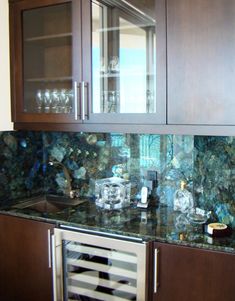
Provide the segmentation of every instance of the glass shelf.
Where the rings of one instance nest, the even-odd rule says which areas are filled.
[[[33,42],[46,40],[55,39],[59,39],[63,38],[72,37],[72,33],[71,32],[69,33],[54,34],[50,35],[36,36],[35,37],[27,38],[26,37],[25,42]]]
[[[35,83],[40,82],[45,83],[62,82],[72,81],[72,77],[42,77],[40,78],[28,78],[24,81],[31,83],[29,82]]]

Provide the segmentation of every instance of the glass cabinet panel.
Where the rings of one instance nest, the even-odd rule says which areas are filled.
[[[155,0],[141,1],[112,1],[92,1],[92,100],[92,113],[156,113],[156,55],[155,51],[156,47],[155,26]]]
[[[67,114],[72,113],[73,109],[72,72],[72,5],[70,1],[69,3],[46,6],[22,11],[23,29],[23,95],[24,102],[22,111],[30,113],[57,113]]]
[[[102,235],[93,235],[89,230],[85,233],[67,230],[71,227],[64,225],[65,229],[55,229],[53,241],[54,259],[53,264],[54,268],[55,292],[56,300],[61,301],[75,300],[90,301],[128,301],[133,300],[140,301],[146,301],[148,292],[146,286],[148,265],[147,264],[147,254],[149,254],[149,243],[145,242],[138,238],[119,236],[114,237],[112,234],[105,236],[104,232]]]
[[[136,300],[137,290],[137,259],[136,254],[130,252],[126,252],[83,244],[77,242],[63,241],[64,267],[64,272],[66,276],[64,290],[65,300],[124,300]]]

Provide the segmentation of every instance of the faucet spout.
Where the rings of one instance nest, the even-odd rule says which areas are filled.
[[[54,166],[60,166],[62,168],[66,181],[66,187],[64,192],[66,196],[71,197],[69,198],[73,198],[74,196],[74,191],[72,190],[72,186],[71,184],[72,180],[69,173],[68,169],[66,168],[64,164],[58,161],[50,160],[49,163],[49,165]]]

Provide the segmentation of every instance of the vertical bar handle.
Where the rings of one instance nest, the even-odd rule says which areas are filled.
[[[83,80],[81,83],[81,108],[82,106],[81,111],[81,118],[83,122],[85,119],[85,83]]]
[[[77,94],[78,89],[78,85],[77,81],[74,81],[74,116],[76,121],[78,118],[78,92]]]
[[[89,86],[88,82],[85,83],[86,95],[86,108],[85,115],[88,121],[89,117]]]
[[[159,251],[156,247],[154,250],[154,293],[157,293],[157,289],[159,285],[158,280],[158,257]]]
[[[57,301],[57,286],[56,269],[56,263],[55,246],[55,235],[53,235],[55,234],[51,235],[51,247],[52,253],[51,251],[52,255],[52,267],[53,269],[52,268],[53,284],[53,301]]]
[[[51,268],[52,266],[51,257],[52,259],[51,246],[51,233],[49,228],[48,231],[48,267]]]

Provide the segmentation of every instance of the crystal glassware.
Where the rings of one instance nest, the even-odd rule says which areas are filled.
[[[67,92],[67,90],[65,89],[61,89],[60,94],[60,109],[61,111],[59,112],[64,113],[66,113],[66,103],[68,103],[69,99]]]
[[[202,224],[206,223],[206,221],[210,218],[211,212],[212,211],[205,211],[204,209],[198,208],[193,208],[188,212],[187,217],[190,223],[194,225],[198,224]]]
[[[177,190],[174,195],[174,209],[175,211],[179,211],[183,213],[186,213],[194,207],[193,196],[192,198],[192,193],[187,190],[186,188],[186,184],[183,180],[182,182],[181,180],[180,189]]]
[[[35,99],[36,103],[36,109],[38,113],[41,113],[42,111],[44,98],[43,100],[43,94],[42,90],[38,89],[40,90],[37,90]]]
[[[119,72],[119,58],[117,56],[113,56],[110,58],[109,67],[109,73],[114,73]]]
[[[51,94],[51,109],[52,113],[59,113],[59,103],[60,105],[59,91],[56,89],[54,89]]]
[[[131,186],[130,182],[120,178],[114,177],[110,178],[109,178],[98,180],[96,181],[95,186],[96,205],[101,208],[109,210],[121,209],[130,205],[130,194]]]
[[[72,106],[74,94],[73,95],[73,90],[67,90],[66,94],[67,96],[65,100],[65,113],[69,114],[72,113]]]
[[[52,101],[51,96],[51,91],[48,89],[46,89],[44,95],[44,107],[45,113],[50,113],[51,109],[51,99]]]

